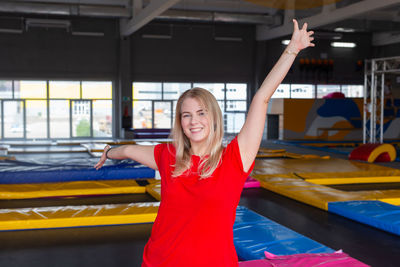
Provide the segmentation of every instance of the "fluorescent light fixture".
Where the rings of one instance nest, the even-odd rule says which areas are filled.
[[[68,31],[71,25],[71,22],[68,20],[45,19],[35,19],[29,18],[25,20],[26,29],[27,29],[31,27],[50,28],[63,28],[67,30]]]
[[[142,38],[147,39],[172,39],[172,36],[171,35],[167,35],[153,34],[144,34],[143,33]]]
[[[240,37],[216,37],[218,36],[214,37],[214,40],[219,41],[228,41],[237,42],[241,42],[244,40]]]
[[[348,48],[352,48],[356,47],[356,43],[350,42],[331,42],[331,46],[333,47]]]
[[[86,32],[76,31],[72,31],[71,34],[77,36],[84,36],[99,37],[103,37],[104,35],[104,33],[102,32]]]
[[[290,41],[291,40],[282,40],[281,43],[283,45],[288,45]]]
[[[0,28],[0,33],[5,33],[18,34],[22,34],[23,32],[23,30],[21,29],[8,29]]]
[[[347,33],[351,32],[355,32],[355,29],[351,28],[348,28],[338,27],[333,30],[336,32],[343,32]]]

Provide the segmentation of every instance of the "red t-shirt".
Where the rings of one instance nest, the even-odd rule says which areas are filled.
[[[161,176],[161,201],[157,217],[153,226],[151,236],[144,250],[142,267],[169,266],[173,267],[188,266],[192,267],[201,266],[219,266],[223,267],[238,266],[238,260],[233,241],[233,226],[236,214],[236,208],[238,204],[244,183],[254,165],[246,172],[244,172],[239,150],[237,137],[224,149],[221,165],[216,169],[211,177],[200,180],[196,173],[200,158],[194,155],[192,157],[192,166],[191,171],[186,171],[183,175],[173,178],[172,173],[175,162],[175,148],[170,144],[161,144],[156,146],[154,152],[155,159]]]

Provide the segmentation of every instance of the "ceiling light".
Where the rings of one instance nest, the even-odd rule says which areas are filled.
[[[352,48],[356,47],[356,43],[350,42],[331,42],[331,46],[334,47],[348,48]]]
[[[291,40],[283,40],[282,39],[281,44],[286,45],[288,45],[290,41]]]
[[[333,30],[336,32],[344,32],[348,33],[351,32],[355,32],[355,29],[351,28],[348,28],[338,27]]]

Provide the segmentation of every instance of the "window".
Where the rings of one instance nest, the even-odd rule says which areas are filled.
[[[3,117],[0,121],[0,125],[4,132],[0,133],[1,138],[23,138],[34,139],[84,137],[112,137],[112,82],[108,81],[52,81],[44,80],[40,81],[18,80],[11,81],[0,81],[0,104],[7,113],[3,113]]]
[[[280,84],[274,93],[271,98],[290,98],[290,84]]]
[[[140,99],[144,100],[155,99],[162,99],[162,84],[160,83],[143,82],[139,82],[137,83],[133,83],[133,90],[132,99],[136,100],[140,100]]]
[[[12,98],[12,81],[10,81],[0,80],[0,98]]]
[[[189,83],[164,83],[163,86],[163,99],[168,100],[177,100],[182,93],[191,88],[191,84]]]
[[[359,97],[363,97],[364,95],[364,86],[360,85],[342,85],[341,88],[342,93],[347,97],[355,97],[355,98]]]
[[[322,98],[327,95],[331,93],[338,92],[342,91],[341,90],[340,85],[319,85],[321,84],[317,85],[317,98]]]
[[[77,99],[81,98],[80,93],[80,82],[78,81],[50,81],[49,84],[49,95],[50,99]]]
[[[291,87],[291,98],[315,98],[315,86],[311,84],[292,84]]]
[[[211,92],[216,98],[221,109],[223,119],[225,123],[224,128],[227,133],[237,133],[243,125],[246,111],[247,111],[247,84],[243,83],[168,83],[143,82],[134,82],[132,85],[132,91],[133,99],[132,103],[133,113],[133,127],[138,129],[145,128],[171,128],[175,117],[175,109],[177,100],[183,92],[193,87],[201,87]]]

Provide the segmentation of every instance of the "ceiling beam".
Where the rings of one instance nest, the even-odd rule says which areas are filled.
[[[400,33],[398,32],[383,32],[379,33],[374,33],[372,37],[372,45],[375,46],[382,46],[391,44],[400,43]]]
[[[377,10],[388,7],[392,5],[399,4],[399,0],[382,0],[378,1],[374,0],[365,0],[340,8],[324,8],[322,12],[316,15],[310,17],[304,18],[298,21],[300,26],[304,23],[307,22],[310,28],[314,29],[322,26],[354,17],[372,11]],[[258,41],[264,40],[268,40],[290,35],[293,29],[292,23],[290,22],[278,27],[272,28],[263,25],[257,26],[257,32],[256,37]]]
[[[147,6],[139,11],[136,16],[129,20],[121,19],[121,36],[128,36],[130,35],[145,25],[156,17],[161,14],[175,4],[181,0],[152,0]]]

